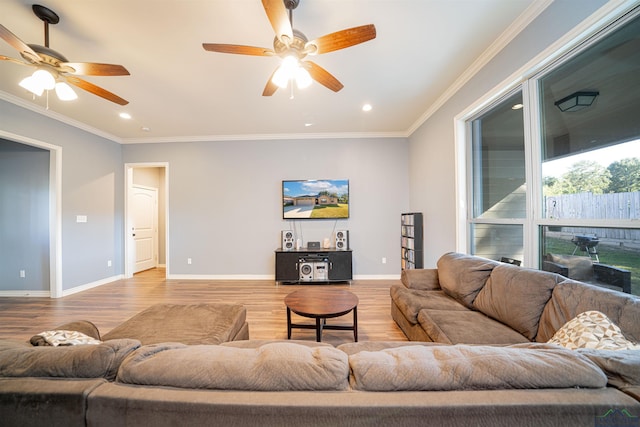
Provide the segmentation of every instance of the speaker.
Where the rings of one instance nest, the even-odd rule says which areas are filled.
[[[281,232],[281,246],[283,251],[290,251],[294,250],[294,235],[293,231],[288,230],[284,230],[282,231]]]
[[[314,264],[316,263],[310,262],[300,262],[299,273],[299,280],[302,281],[313,281],[314,279]]]
[[[336,250],[348,250],[349,248],[349,231],[347,230],[337,230],[335,233],[335,244]]]

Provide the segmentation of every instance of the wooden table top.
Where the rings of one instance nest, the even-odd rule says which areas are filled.
[[[358,297],[351,292],[339,289],[313,287],[313,288],[298,290],[287,295],[284,300],[286,306],[294,312],[302,316],[316,318],[338,317],[347,313],[355,308],[359,302]]]

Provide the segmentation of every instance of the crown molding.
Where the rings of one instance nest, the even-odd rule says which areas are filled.
[[[419,119],[414,122],[406,132],[409,137],[450,99],[503,49],[519,34],[539,16],[555,0],[541,0],[535,1],[502,33],[455,81],[429,108]]]

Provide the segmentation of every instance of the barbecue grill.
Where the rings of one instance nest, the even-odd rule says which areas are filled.
[[[586,252],[589,257],[595,256],[595,261],[599,262],[597,247],[599,243],[599,239],[594,235],[575,235],[571,240],[572,243],[574,243],[575,247],[573,254],[578,250]]]

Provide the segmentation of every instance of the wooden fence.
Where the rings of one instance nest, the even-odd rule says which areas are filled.
[[[640,191],[622,193],[600,194],[585,193],[551,196],[545,197],[546,211],[546,217],[564,220],[569,219],[614,219],[618,220],[633,219],[640,219]],[[575,234],[593,234],[596,229],[598,237],[619,240],[629,240],[636,241],[640,240],[640,229],[596,228],[562,227],[562,231]]]

